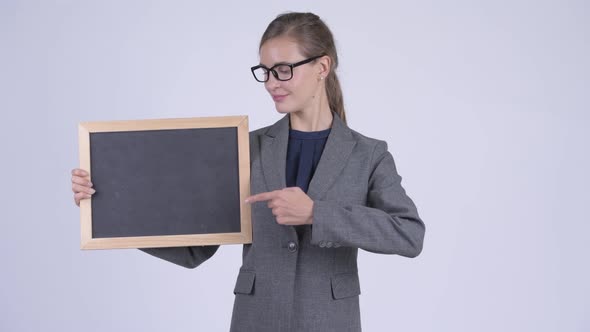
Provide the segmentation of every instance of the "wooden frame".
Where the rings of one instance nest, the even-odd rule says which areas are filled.
[[[97,238],[92,238],[92,198],[80,200],[81,236],[81,249],[145,248],[156,247],[169,247],[203,245],[252,243],[251,209],[249,204],[243,202],[250,194],[250,162],[248,120],[247,116],[224,116],[222,117],[211,117],[141,120],[98,122],[83,122],[79,124],[79,147],[80,167],[90,173],[90,179],[92,179],[91,160],[91,134],[95,133],[143,131],[177,129],[236,127],[237,131],[240,213],[240,233],[232,233],[190,234]]]

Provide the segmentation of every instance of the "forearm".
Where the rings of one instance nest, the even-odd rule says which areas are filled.
[[[314,211],[311,243],[315,245],[331,242],[333,246],[344,246],[360,248],[371,252],[387,254],[397,254],[408,257],[415,257],[421,252],[425,230],[423,222],[417,215],[410,212],[397,214],[389,213],[379,209],[358,205],[350,204],[346,205],[334,202],[316,201],[314,205]]]

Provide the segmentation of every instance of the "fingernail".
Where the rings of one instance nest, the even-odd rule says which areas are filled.
[[[94,183],[90,182],[87,184],[92,187],[94,185],[92,184]]]
[[[94,189],[90,189],[90,193],[93,194],[96,192]]]

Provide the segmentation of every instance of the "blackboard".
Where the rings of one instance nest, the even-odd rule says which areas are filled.
[[[131,248],[238,243],[251,243],[250,209],[243,201],[249,194],[249,150],[247,116],[221,117],[101,122],[88,122],[79,125],[81,168],[88,170],[96,193],[81,206],[81,217],[83,227],[81,248],[86,249]]]

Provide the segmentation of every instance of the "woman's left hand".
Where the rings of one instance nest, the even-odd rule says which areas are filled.
[[[245,203],[252,203],[262,201],[268,201],[267,206],[272,209],[272,212],[276,219],[277,223],[284,225],[288,225],[292,226],[297,225],[312,224],[313,218],[313,200],[298,187],[288,187],[283,189],[270,192],[259,193],[246,198]]]

